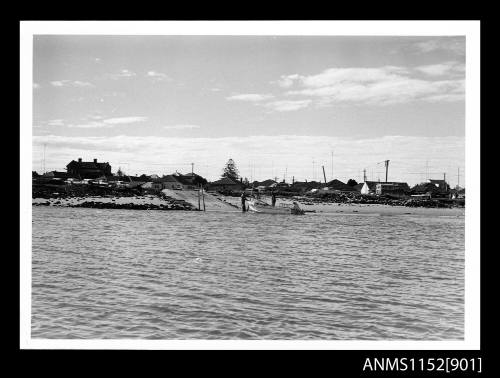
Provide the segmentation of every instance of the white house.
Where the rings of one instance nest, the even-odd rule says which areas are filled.
[[[371,195],[376,193],[376,187],[378,182],[372,181],[365,181],[361,189],[360,193],[366,195]]]

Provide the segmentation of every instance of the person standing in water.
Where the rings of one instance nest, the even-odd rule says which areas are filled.
[[[276,194],[273,190],[272,195],[272,199],[271,197],[272,201],[272,206],[275,207],[276,201]]]
[[[246,206],[245,201],[246,203],[246,197],[244,191],[241,195],[241,200],[242,212],[246,212]]]

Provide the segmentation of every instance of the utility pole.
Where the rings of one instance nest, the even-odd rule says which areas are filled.
[[[367,180],[366,172],[366,168],[364,169],[363,170],[363,177],[365,183]]]
[[[191,172],[193,176],[194,172],[194,163],[191,163],[192,167],[192,172]]]
[[[325,171],[324,166],[322,166],[324,178],[325,184],[327,183]]]
[[[333,149],[331,152],[331,177],[332,181],[334,179],[333,174]]]
[[[45,162],[46,164],[45,157],[46,147],[46,143],[44,143],[43,156],[43,174],[44,174],[46,170],[46,166]]]
[[[391,160],[385,160],[385,167],[386,169],[385,182],[389,181],[388,180],[388,173],[389,161]]]

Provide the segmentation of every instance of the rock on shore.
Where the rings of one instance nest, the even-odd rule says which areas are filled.
[[[186,202],[158,196],[149,195],[147,196],[108,197],[65,197],[43,198],[33,198],[31,203],[35,206],[48,206],[71,207],[96,208],[101,209],[121,209],[144,210],[195,210],[192,205]]]

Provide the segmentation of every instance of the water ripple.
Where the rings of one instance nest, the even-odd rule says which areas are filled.
[[[287,339],[374,340],[387,339],[440,340],[463,339],[464,309],[464,218],[394,215],[384,217],[359,214],[314,214],[302,217],[222,213],[168,212],[33,207],[32,338],[234,339]]]

